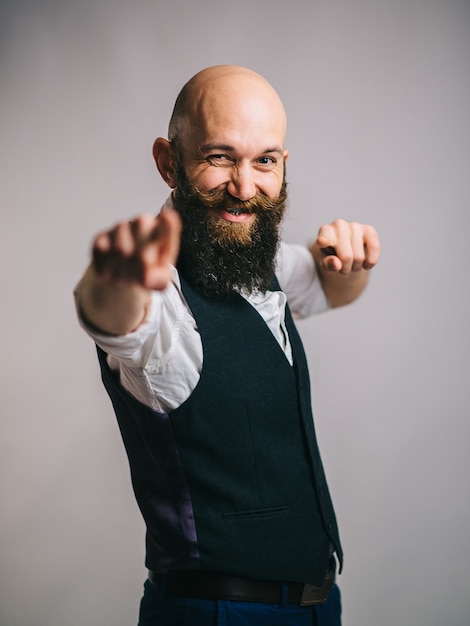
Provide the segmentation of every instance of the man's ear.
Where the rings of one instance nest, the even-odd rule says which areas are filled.
[[[163,179],[172,189],[176,187],[175,167],[173,147],[171,143],[167,140],[160,137],[155,140],[153,147],[153,155],[158,170]]]

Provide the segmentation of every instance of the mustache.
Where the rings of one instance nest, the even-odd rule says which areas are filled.
[[[257,214],[270,213],[278,209],[280,204],[286,201],[287,197],[286,185],[284,182],[279,195],[275,198],[271,198],[262,192],[258,191],[255,196],[245,201],[240,200],[229,193],[226,189],[202,190],[194,186],[190,190],[186,189],[186,199],[189,203],[193,202],[199,206],[203,205],[206,210],[225,210],[236,209],[240,211]]]

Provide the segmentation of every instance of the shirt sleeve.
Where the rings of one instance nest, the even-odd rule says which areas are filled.
[[[120,336],[114,336],[103,334],[88,325],[77,310],[81,326],[94,341],[99,346],[108,354],[108,363],[111,369],[119,371],[121,385],[138,400],[157,411],[166,411],[174,409],[187,399],[197,383],[202,365],[202,346],[196,324],[181,294],[179,276],[174,268],[173,280],[165,290],[152,292],[151,304],[145,321],[133,332]]]
[[[103,333],[88,324],[81,314],[77,302],[77,288],[75,294],[77,312],[80,325],[99,347],[113,357],[134,367],[145,367],[152,351],[154,351],[158,335],[165,335],[166,329],[161,324],[165,296],[160,292],[152,292],[151,303],[149,307],[145,321],[134,331],[123,335],[116,336]],[[160,351],[160,357],[163,353],[163,346]],[[161,345],[165,341],[160,341]]]
[[[328,310],[330,305],[321,285],[321,283],[312,255],[306,247],[301,245],[282,242],[278,252],[276,273],[281,287],[286,294],[290,309],[294,317],[301,319]]]

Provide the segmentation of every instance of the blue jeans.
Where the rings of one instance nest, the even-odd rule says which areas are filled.
[[[138,626],[341,626],[341,602],[339,588],[334,584],[326,604],[304,607],[282,601],[278,604],[265,604],[249,602],[216,601],[172,596],[167,595],[164,583],[158,587],[147,580],[144,586],[144,594],[141,601]]]

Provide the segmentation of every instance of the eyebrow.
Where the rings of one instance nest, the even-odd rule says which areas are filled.
[[[226,144],[213,143],[209,143],[201,146],[200,148],[201,152],[205,153],[209,152],[213,150],[220,150],[228,152],[236,152],[236,150],[233,146]],[[279,146],[274,147],[269,147],[259,152],[261,154],[278,153],[281,155],[283,154],[283,149]]]

